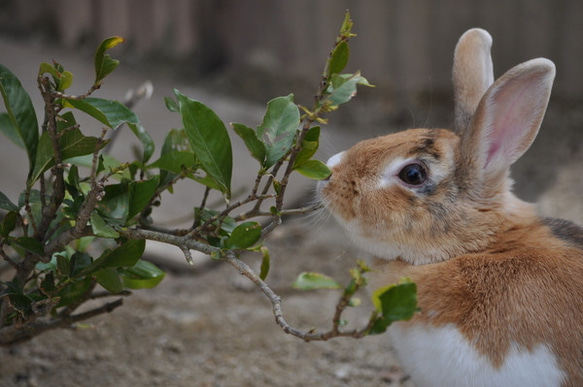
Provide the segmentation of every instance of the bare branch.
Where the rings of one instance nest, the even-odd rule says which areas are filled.
[[[103,305],[99,307],[80,314],[56,318],[40,318],[26,325],[13,325],[4,327],[0,329],[0,345],[5,346],[9,346],[29,340],[44,332],[55,329],[71,327],[75,323],[89,319],[101,314],[109,313],[123,304],[123,299],[120,299]]]
[[[107,129],[103,129],[102,133],[97,142],[93,157],[90,179],[91,189],[87,195],[77,217],[75,226],[69,230],[61,234],[46,247],[45,252],[50,256],[72,241],[79,238],[90,234],[87,228],[87,225],[91,215],[97,204],[102,197],[104,188],[102,184],[97,182],[97,170],[99,162],[99,151],[103,144]]]
[[[335,337],[345,337],[360,338],[366,336],[370,331],[377,317],[374,312],[366,327],[360,330],[340,331],[341,320],[341,316],[343,312],[349,304],[350,299],[354,293],[345,293],[340,300],[337,305],[335,314],[333,318],[333,326],[329,331],[321,333],[316,333],[312,331],[305,332],[291,326],[285,319],[283,314],[281,298],[244,262],[238,259],[234,252],[229,251],[224,255],[223,259],[237,269],[240,274],[251,280],[268,299],[271,303],[274,316],[277,324],[282,328],[284,332],[307,341],[326,341]]]

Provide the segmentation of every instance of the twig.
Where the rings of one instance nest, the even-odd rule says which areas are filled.
[[[65,195],[65,188],[62,164],[62,153],[59,141],[59,137],[57,131],[55,104],[55,92],[51,90],[50,82],[47,77],[40,76],[38,79],[39,87],[45,103],[46,131],[48,132],[52,147],[54,160],[54,166],[51,170],[55,177],[51,198],[47,204],[43,209],[42,214],[42,218],[37,230],[36,239],[43,240],[45,232],[49,228],[50,224],[56,215],[58,209]]]
[[[107,129],[103,129],[101,136],[97,139],[96,149],[94,150],[90,178],[91,189],[87,195],[83,203],[76,220],[75,226],[69,230],[61,234],[44,249],[48,256],[59,250],[70,242],[83,236],[88,235],[87,226],[89,220],[92,212],[103,195],[103,184],[97,182],[97,170],[99,162],[99,150],[103,144]]]
[[[373,314],[366,327],[360,330],[356,330],[340,331],[340,322],[343,311],[348,306],[349,300],[353,293],[347,296],[346,292],[338,303],[333,320],[333,327],[329,331],[321,333],[316,333],[312,331],[305,332],[291,326],[285,319],[283,314],[281,298],[244,262],[237,258],[234,252],[229,252],[224,255],[223,259],[237,269],[241,275],[243,275],[254,283],[264,295],[268,298],[272,305],[273,312],[276,322],[282,329],[286,333],[302,339],[306,341],[326,341],[335,337],[345,337],[360,338],[365,336],[369,333],[377,316]]]
[[[280,212],[280,216],[299,215],[310,213],[322,208],[323,208],[323,204],[315,204],[315,205],[298,208],[283,210]],[[255,217],[266,217],[274,215],[270,212],[250,212],[246,213],[242,213],[235,217],[235,221],[241,221],[249,219]]]
[[[82,100],[87,98],[97,90],[101,88],[101,83],[97,83],[97,84],[92,85],[90,89],[85,93],[80,95],[72,95],[64,93],[57,91],[53,91],[53,94],[55,98],[60,98],[72,100]]]
[[[333,327],[329,331],[321,333],[305,332],[291,326],[285,319],[283,314],[281,298],[244,262],[237,258],[236,251],[231,250],[227,251],[223,251],[219,248],[195,241],[186,236],[175,236],[148,230],[134,229],[129,229],[121,232],[123,236],[129,239],[145,239],[157,241],[173,245],[181,249],[187,258],[191,260],[190,249],[199,251],[225,261],[234,267],[243,275],[254,283],[264,295],[268,298],[271,303],[274,316],[277,324],[282,328],[284,332],[300,338],[306,341],[323,341],[328,340],[334,337],[348,337],[359,338],[367,335],[377,315],[371,316],[371,319],[365,328],[357,330],[340,331],[340,326],[341,314],[348,305],[351,297],[358,289],[358,285],[352,293],[345,293],[340,300],[337,306],[333,321]]]

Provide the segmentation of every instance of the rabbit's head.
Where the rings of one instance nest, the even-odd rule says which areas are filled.
[[[455,116],[454,131],[442,129],[413,129],[360,142],[348,150],[331,157],[328,162],[333,174],[318,185],[318,192],[324,204],[363,248],[379,257],[389,259],[399,258],[414,264],[438,262],[464,253],[487,249],[501,232],[535,215],[531,206],[517,199],[510,191],[512,183],[509,177],[509,168],[529,147],[537,134],[547,106],[555,72],[553,62],[542,58],[532,60],[514,67],[494,82],[490,53],[491,37],[485,30],[473,29],[462,35],[455,50],[453,75],[455,102]]]

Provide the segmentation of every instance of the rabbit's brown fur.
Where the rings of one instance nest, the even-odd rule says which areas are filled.
[[[580,251],[569,243],[554,238],[550,229],[536,219],[530,224],[509,224],[507,230],[502,230],[497,242],[482,253],[467,254],[436,264],[414,266],[400,261],[375,260],[375,272],[372,277],[373,288],[396,282],[402,277],[411,277],[418,285],[418,300],[422,313],[416,314],[409,324],[427,324],[435,327],[453,323],[481,354],[487,356],[495,367],[499,367],[504,361],[512,342],[531,351],[538,344],[548,345],[556,355],[561,366],[569,376],[568,386],[583,386],[583,331],[581,325],[583,321],[583,309],[581,299],[572,295],[583,295],[583,264]]]

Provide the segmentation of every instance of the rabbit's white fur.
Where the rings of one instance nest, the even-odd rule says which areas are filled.
[[[395,324],[388,329],[395,348],[405,351],[405,353],[398,352],[402,360],[404,368],[414,375],[414,380],[418,386],[477,387],[491,387],[495,386],[514,387],[538,387],[559,386],[566,375],[558,366],[556,357],[546,346],[540,345],[529,351],[518,346],[512,345],[502,366],[494,367],[463,337],[454,325],[448,325],[438,328],[425,328],[402,329],[401,324]]]
[[[583,229],[567,221],[539,218],[534,206],[513,196],[509,168],[531,145],[540,127],[550,95],[555,69],[551,61],[541,58],[522,63],[494,81],[490,51],[492,40],[486,30],[474,29],[465,33],[457,44],[454,57],[455,133],[442,129],[413,129],[361,142],[328,160],[333,175],[318,185],[318,192],[324,204],[362,248],[375,255],[370,285],[375,289],[397,282],[401,277],[410,277],[417,283],[420,312],[409,321],[394,323],[388,330],[404,368],[420,386],[583,386]]]

